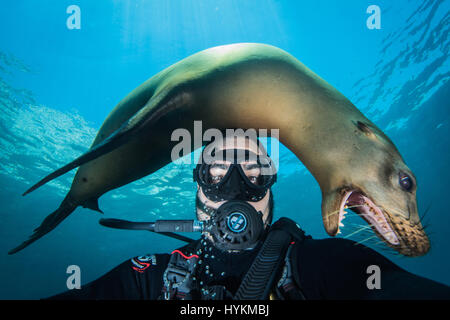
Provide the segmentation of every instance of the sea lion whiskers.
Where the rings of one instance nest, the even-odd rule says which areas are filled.
[[[365,225],[367,226],[363,226],[356,231],[355,231],[348,235],[342,238],[348,238],[365,230],[370,229],[371,229],[372,226],[370,225]]]
[[[378,237],[377,235],[373,235],[365,239],[354,243],[355,247],[357,245],[359,245],[365,242],[375,238],[379,238]]]
[[[370,243],[371,246],[376,249],[380,251],[382,251],[386,253],[398,256],[404,257],[406,256],[401,255],[398,251],[391,247],[387,246],[385,246],[385,242],[381,240],[379,240],[373,243]],[[403,249],[407,249],[407,247],[403,245],[399,247]]]
[[[362,239],[358,240],[354,238],[352,240],[356,242],[355,245],[358,245],[362,243],[365,243],[378,250],[391,254],[400,255],[400,253],[393,248],[389,246],[385,246],[385,241],[379,239],[375,242],[372,241],[377,237],[373,235],[372,227],[373,225],[369,223],[363,225],[358,223],[347,222],[345,226],[350,226],[350,229],[346,229],[346,231],[351,230],[353,226],[356,227],[356,230],[342,237],[344,239],[348,239],[355,236],[359,239],[362,235]],[[352,217],[360,217],[356,212],[351,211]],[[398,246],[403,249],[408,249],[404,244]],[[387,233],[392,231],[386,231]],[[380,245],[383,244],[383,246]]]
[[[419,230],[424,232],[428,227],[430,224],[429,225],[429,220],[425,221],[424,220],[424,219],[429,211],[431,207],[431,201],[427,208],[424,212],[424,213],[420,218],[420,220],[421,226],[419,226]]]

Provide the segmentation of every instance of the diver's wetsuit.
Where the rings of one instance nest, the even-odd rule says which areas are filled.
[[[337,238],[318,240],[307,238],[302,242],[292,244],[291,257],[294,267],[297,271],[296,281],[301,291],[301,295],[307,299],[450,299],[450,287],[405,271],[375,251],[362,245],[355,245],[354,241]],[[73,290],[51,297],[51,299],[159,299],[164,286],[163,274],[171,257],[168,253],[136,257],[123,263],[97,280],[83,286],[78,290]],[[233,294],[236,292],[242,279],[260,248],[239,253],[226,253],[210,246],[200,253],[202,263],[197,269],[202,286],[223,285]],[[380,267],[381,289],[368,289],[367,282],[372,273],[367,273],[367,268],[372,265]],[[180,255],[186,260],[196,255],[193,248],[199,245],[199,240],[175,251],[171,255]]]

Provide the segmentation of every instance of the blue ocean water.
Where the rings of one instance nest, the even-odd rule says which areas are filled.
[[[450,179],[449,58],[450,1],[436,0],[414,1],[351,0],[347,1],[203,0],[127,1],[23,0],[0,4],[0,207],[0,299],[37,299],[66,290],[66,267],[73,264],[81,267],[83,284],[97,278],[125,260],[146,253],[167,252],[182,245],[180,241],[148,233],[106,229],[98,224],[100,214],[91,210],[79,208],[52,232],[16,255],[8,256],[7,252],[27,238],[48,214],[55,210],[69,189],[75,171],[64,175],[25,197],[20,196],[30,185],[87,150],[102,122],[113,107],[134,88],[159,71],[191,54],[210,47],[239,42],[260,42],[277,46],[289,52],[345,95],[392,139],[418,180],[418,201],[421,214],[427,211],[424,221],[432,244],[431,251],[423,257],[407,258],[393,254],[368,231],[349,237],[373,247],[407,270],[450,285],[449,216],[446,196]],[[193,218],[195,187],[192,181],[192,165],[170,164],[152,175],[105,194],[99,201],[105,217],[145,221],[161,218]],[[318,184],[307,170],[291,152],[281,147],[279,179],[273,189],[275,202],[275,219],[286,216],[296,220],[306,232],[317,238],[328,237],[323,228],[320,210],[321,196]],[[69,5],[78,5],[81,11],[81,29],[69,30],[66,25]],[[381,10],[381,29],[368,29],[366,22],[370,15],[365,10],[375,3]],[[346,237],[364,223],[359,217],[353,217],[341,237]]]

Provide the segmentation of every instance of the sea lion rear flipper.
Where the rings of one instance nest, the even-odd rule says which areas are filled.
[[[8,254],[13,254],[23,249],[46,234],[52,230],[68,216],[76,209],[77,205],[68,200],[70,198],[66,197],[61,204],[58,209],[46,217],[39,227],[35,229],[33,234],[30,237],[30,238],[17,247],[9,251]]]
[[[99,207],[98,202],[98,198],[92,198],[87,200],[81,205],[85,208],[88,208],[92,210],[97,211],[101,213],[103,213],[103,212]]]

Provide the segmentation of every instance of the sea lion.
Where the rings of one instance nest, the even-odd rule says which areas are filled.
[[[47,217],[28,240],[9,252],[15,253],[52,230],[79,205],[99,211],[98,198],[108,191],[124,185],[154,172],[171,161],[170,152],[175,143],[171,141],[171,133],[178,128],[186,128],[192,132],[194,120],[202,120],[203,128],[280,128],[279,140],[297,156],[318,181],[322,192],[322,214],[324,226],[330,236],[337,235],[347,206],[363,217],[386,244],[404,255],[417,256],[425,254],[431,245],[421,225],[416,202],[416,179],[389,138],[359,111],[348,99],[291,55],[280,49],[266,44],[241,43],[211,48],[192,55],[160,72],[135,89],[114,108],[101,127],[89,151],[72,162],[49,175],[28,190],[25,194],[72,169],[79,167],[69,192],[58,209]]]

